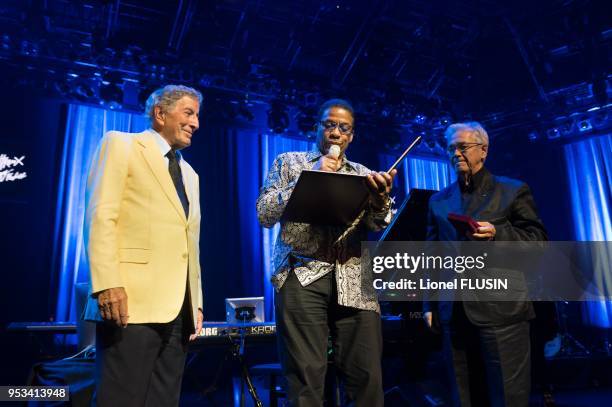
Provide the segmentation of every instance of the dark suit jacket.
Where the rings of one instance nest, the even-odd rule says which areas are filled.
[[[547,235],[543,225],[538,216],[534,200],[527,184],[517,180],[492,175],[486,168],[482,168],[473,178],[473,187],[463,191],[456,182],[431,197],[429,205],[427,240],[440,241],[453,241],[466,240],[465,236],[459,236],[456,230],[447,217],[451,212],[467,215],[478,221],[488,221],[496,227],[495,241],[547,241]],[[462,303],[467,316],[472,323],[479,326],[499,326],[533,318],[534,314],[531,302],[479,302],[467,301]],[[447,323],[452,319],[453,303],[441,301],[436,303],[424,302],[424,311],[437,311],[440,322]]]

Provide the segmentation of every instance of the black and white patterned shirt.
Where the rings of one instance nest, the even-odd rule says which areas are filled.
[[[281,222],[281,229],[275,244],[273,255],[273,266],[274,270],[272,281],[277,291],[281,288],[292,268],[303,287],[335,270],[339,305],[380,312],[376,294],[373,288],[371,275],[361,275],[361,241],[366,240],[367,230],[378,231],[385,228],[391,220],[392,212],[390,208],[382,211],[367,210],[358,227],[334,246],[334,242],[346,231],[346,227],[324,226],[290,222]],[[291,152],[280,154],[275,160],[270,170],[257,202],[258,221],[266,228],[273,227],[280,219],[302,170],[312,169],[322,155],[317,149],[309,152]],[[341,167],[338,172],[361,175],[366,175],[372,172],[363,165],[349,161],[343,156]]]

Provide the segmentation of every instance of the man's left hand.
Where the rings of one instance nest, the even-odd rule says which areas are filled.
[[[370,202],[375,209],[379,209],[383,208],[390,192],[391,192],[393,180],[398,171],[394,169],[390,173],[382,172],[374,172],[368,175],[366,183],[370,194]]]
[[[479,227],[475,233],[467,232],[467,237],[471,240],[485,241],[494,240],[496,233],[496,229],[494,225],[488,222],[482,222],[478,221]]]
[[[196,330],[194,334],[191,334],[189,340],[192,341],[196,339],[199,335],[202,329],[203,321],[203,311],[200,309],[198,309],[198,314],[197,319]]]

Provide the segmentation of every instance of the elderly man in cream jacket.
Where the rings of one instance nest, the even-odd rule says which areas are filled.
[[[198,175],[182,157],[179,150],[189,146],[192,138],[199,125],[201,94],[193,88],[169,85],[154,92],[147,102],[147,112],[151,120],[151,128],[141,133],[134,134],[111,131],[102,138],[87,178],[85,236],[91,277],[91,294],[85,312],[85,319],[98,321],[96,329],[96,401],[98,406],[178,406],[188,340],[193,339],[201,329],[203,318],[203,305],[199,257],[200,212]]]

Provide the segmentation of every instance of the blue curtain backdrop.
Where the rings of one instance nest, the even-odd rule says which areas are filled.
[[[196,136],[193,146],[183,152],[185,157],[200,175],[202,219],[201,241],[206,320],[224,319],[224,298],[239,296],[265,296],[266,320],[274,320],[273,303],[273,288],[270,282],[272,249],[280,227],[265,229],[258,224],[255,207],[255,202],[272,163],[278,154],[289,151],[308,151],[316,146],[310,141],[257,132],[256,128],[226,128],[213,125],[204,127]],[[61,320],[73,320],[77,318],[73,293],[75,283],[89,280],[82,235],[84,213],[84,197],[88,168],[98,142],[105,132],[111,130],[138,132],[148,128],[148,121],[144,116],[80,105],[69,105],[59,186],[55,252],[59,266],[59,275],[56,319]],[[400,166],[395,193],[399,205],[411,188],[440,189],[452,182],[453,176],[446,161],[411,156]],[[379,168],[387,168],[394,160],[395,156],[379,155]]]
[[[570,186],[575,238],[579,241],[612,241],[612,235],[611,211],[612,201],[612,135],[605,135],[569,144],[564,147],[567,167],[567,173]],[[612,327],[612,302],[603,302],[585,302],[583,316],[585,323],[595,326],[607,328]],[[612,292],[612,276],[608,275],[596,276],[600,284],[608,289],[608,293]],[[612,253],[607,253],[608,261],[612,261]]]
[[[413,155],[409,155],[398,168],[398,173],[395,179],[393,196],[394,195],[396,199],[396,205],[399,206],[404,198],[408,196],[412,188],[420,189],[440,190],[452,183],[456,178],[455,174],[452,170],[447,159],[430,157],[421,157]],[[379,154],[380,168],[388,168],[394,163],[397,158],[396,156],[385,154]]]
[[[147,128],[149,122],[144,116],[81,105],[72,105],[68,106],[68,114],[63,149],[60,177],[58,187],[58,200],[56,217],[55,250],[59,266],[58,279],[58,295],[56,309],[56,319],[62,321],[77,320],[73,294],[74,283],[88,280],[87,266],[83,244],[82,230],[84,217],[84,200],[87,172],[98,142],[106,131],[113,130],[137,132]]]
[[[261,177],[259,185],[263,185],[269,169],[277,155],[290,151],[308,151],[315,148],[315,143],[310,141],[294,139],[267,134],[261,136],[260,150],[261,158],[260,162],[261,170]],[[274,243],[281,227],[277,224],[271,229],[260,227],[261,231],[261,239],[263,246],[263,252],[264,274],[266,281],[270,281],[270,277],[274,271],[271,266],[272,254]],[[266,309],[266,316],[275,321],[274,315],[273,296],[274,287],[270,283],[265,287]]]
[[[259,237],[259,230],[254,209],[257,195],[260,176],[258,172],[258,137],[254,131],[245,129],[231,129],[215,126],[204,126],[195,136],[192,146],[184,151],[184,155],[200,176],[200,201],[202,214],[201,233],[200,240],[205,320],[225,321],[224,299],[233,297],[262,296],[266,283],[262,277],[261,244]]]

